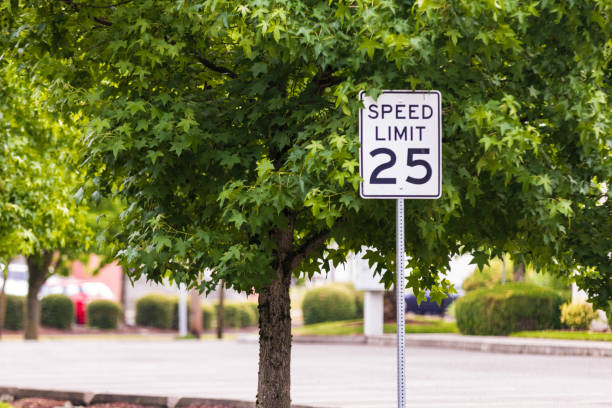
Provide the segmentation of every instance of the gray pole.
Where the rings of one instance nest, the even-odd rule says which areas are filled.
[[[179,298],[178,315],[178,319],[179,337],[183,337],[187,336],[187,296],[186,285],[183,283],[179,283]]]
[[[397,368],[398,372],[398,408],[405,408],[405,302],[404,298],[405,286],[405,281],[404,277],[405,269],[405,253],[404,230],[404,199],[397,199],[396,236],[397,243],[396,252],[396,269],[397,281],[396,285],[397,301],[396,307],[397,313],[397,360],[398,364]]]

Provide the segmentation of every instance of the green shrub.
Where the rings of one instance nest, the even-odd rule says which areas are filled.
[[[169,329],[172,327],[173,307],[173,303],[172,299],[166,296],[157,294],[150,294],[138,299],[136,303],[136,324],[140,326],[153,327],[163,329]]]
[[[258,321],[258,314],[255,313],[251,302],[226,302],[224,305],[224,327],[241,328],[257,325]],[[218,304],[215,304],[215,317],[218,310]]]
[[[251,326],[257,326],[259,323],[259,315],[258,302],[249,301],[244,304],[251,308],[252,312],[253,312],[254,320]]]
[[[332,284],[311,289],[305,295],[302,304],[302,309],[305,325],[329,321],[334,321],[354,319],[356,316],[356,303],[354,293],[344,285],[340,285]]]
[[[593,309],[592,305],[589,303],[573,303],[564,303],[561,307],[561,322],[572,330],[584,330],[588,329],[593,319],[597,318],[598,314]]]
[[[355,291],[354,296],[355,296],[356,314],[356,318],[363,318],[364,316],[364,291]]]
[[[524,283],[508,283],[497,287],[479,289],[471,292],[456,301],[455,315],[458,327],[462,334],[481,335],[504,335],[518,331],[555,329],[560,327],[560,306],[564,300],[559,294],[550,289]]]
[[[6,297],[6,311],[5,315],[4,328],[8,330],[21,330],[24,325],[25,301],[25,297],[8,295]]]
[[[202,326],[204,330],[208,330],[212,328],[213,327],[213,323],[215,319],[215,309],[212,305],[208,304],[203,304],[202,307]]]
[[[122,314],[122,308],[118,303],[108,300],[95,300],[87,305],[87,322],[89,326],[104,329],[115,329],[118,327]]]
[[[244,302],[238,304],[238,321],[239,327],[243,328],[247,327],[251,327],[257,324],[258,320],[257,314],[255,312],[250,302]]]
[[[350,282],[343,282],[339,283],[335,283],[334,285],[343,286],[350,290],[354,297],[355,301],[356,314],[355,317],[359,318],[363,318],[364,296],[365,292],[356,290],[354,284]]]
[[[74,304],[68,296],[60,294],[52,294],[42,298],[40,303],[41,307],[41,325],[44,326],[66,330],[70,329],[75,318]]]
[[[605,310],[606,316],[608,322],[608,326],[611,330],[612,328],[612,302],[611,300],[608,304],[608,308]]]

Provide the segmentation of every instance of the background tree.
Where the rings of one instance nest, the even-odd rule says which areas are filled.
[[[26,302],[25,339],[37,339],[40,320],[40,311],[38,292],[48,277],[60,268],[62,261],[88,249],[89,231],[84,208],[78,208],[74,198],[76,187],[82,180],[72,162],[77,133],[45,106],[45,91],[32,84],[26,83],[13,67],[2,64],[0,68],[0,95],[3,126],[0,130],[4,144],[4,153],[6,160],[3,164],[1,217],[2,221],[0,240],[3,254],[7,259],[18,254],[25,254],[28,267],[28,292]]]
[[[109,3],[39,0],[3,2],[7,22],[4,37],[12,59],[49,80],[55,107],[85,126],[84,159],[95,182],[94,194],[121,196],[128,205],[122,215],[125,228],[115,239],[115,253],[136,278],[143,274],[158,282],[169,273],[176,281],[196,285],[191,272],[214,268],[210,279],[199,283],[199,290],[212,290],[220,280],[236,290],[259,293],[260,329],[260,359],[257,407],[289,407],[291,337],[288,290],[292,275],[312,275],[322,265],[341,262],[348,251],[370,246],[368,257],[388,272],[381,278],[390,286],[394,268],[393,202],[359,199],[357,116],[361,88],[374,97],[382,89],[437,89],[443,94],[444,158],[442,199],[407,202],[406,247],[412,272],[407,282],[422,299],[424,288],[430,288],[433,299],[441,300],[452,288],[444,276],[451,255],[470,252],[479,264],[504,253],[514,253],[536,267],[565,274],[582,264],[593,279],[577,279],[598,303],[610,295],[609,245],[603,257],[575,246],[595,239],[595,248],[606,248],[610,233],[599,229],[610,217],[610,205],[600,185],[610,180],[610,6],[608,1],[554,2],[475,2],[467,0],[374,1],[354,0],[150,1]]]

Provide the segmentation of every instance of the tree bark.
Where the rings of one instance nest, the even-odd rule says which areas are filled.
[[[525,278],[525,267],[524,262],[519,262],[515,269],[514,268],[513,276],[513,280],[517,282],[524,282]]]
[[[48,272],[52,261],[53,255],[53,251],[43,251],[40,253],[34,254],[27,257],[28,271],[28,291],[26,301],[26,309],[24,339],[29,340],[38,340],[39,335],[40,317],[40,304],[38,298],[38,293],[48,276]]]
[[[219,290],[219,301],[217,311],[217,339],[223,339],[224,319],[224,283],[220,281]]]
[[[201,336],[203,331],[202,318],[202,309],[200,295],[199,291],[196,289],[189,291],[189,332],[195,337],[199,339]]]
[[[7,303],[5,290],[6,282],[8,278],[8,263],[3,273],[3,281],[2,286],[0,290],[0,338],[1,340],[5,321],[6,309],[6,303]]]
[[[383,301],[383,316],[384,322],[397,322],[397,314],[396,310],[397,306],[397,293],[394,285],[391,290],[384,292]]]
[[[290,273],[286,273],[260,291],[258,308],[260,314],[259,325],[259,361],[258,390],[256,404],[256,408],[290,408],[291,403],[290,394],[290,377],[291,343],[292,339],[291,332],[290,302],[289,289],[291,280]]]
[[[129,279],[127,274],[122,267],[121,284],[121,288],[120,301],[122,308],[123,311],[122,316],[122,322],[125,326],[127,323],[126,319],[127,303],[127,292],[129,281]]]

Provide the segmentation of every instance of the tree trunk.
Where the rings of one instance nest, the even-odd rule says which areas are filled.
[[[8,278],[8,263],[3,273],[3,281],[2,286],[0,290],[0,339],[1,339],[5,321],[6,309],[6,295],[5,290],[6,282]]]
[[[394,285],[391,290],[384,292],[383,301],[383,316],[384,322],[397,322],[397,314],[396,310],[397,306],[397,291]]]
[[[223,339],[224,319],[224,283],[220,281],[219,290],[219,301],[217,311],[217,339]]]
[[[258,388],[256,408],[290,408],[291,403],[290,394],[290,375],[291,343],[292,339],[291,332],[290,302],[289,289],[291,280],[290,274],[286,273],[261,291],[259,295],[259,363]]]
[[[519,262],[515,269],[514,270],[513,276],[513,280],[517,282],[524,282],[525,278],[525,267],[524,262]]]
[[[128,288],[129,280],[127,273],[122,269],[121,282],[121,286],[120,303],[122,307],[123,312],[122,317],[122,322],[125,326],[127,323],[126,319],[127,303],[127,292]]]
[[[26,301],[25,331],[23,337],[27,340],[37,340],[38,336],[40,321],[40,306],[38,298],[38,293],[46,280],[53,256],[53,251],[43,251],[40,253],[34,254],[27,257],[28,271],[28,291]]]
[[[189,292],[189,332],[195,337],[199,339],[202,334],[203,330],[202,317],[202,309],[200,295],[198,290],[194,289]]]

